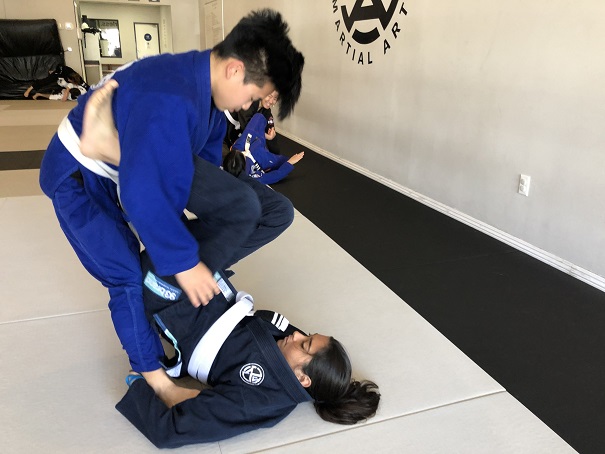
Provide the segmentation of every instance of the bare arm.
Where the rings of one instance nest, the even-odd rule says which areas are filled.
[[[181,387],[173,383],[162,368],[148,372],[143,372],[142,375],[165,405],[170,408],[186,400],[197,396],[200,391],[198,390]]]
[[[287,162],[288,162],[293,165],[297,163],[301,160],[302,160],[304,156],[304,152],[300,152],[290,157]]]

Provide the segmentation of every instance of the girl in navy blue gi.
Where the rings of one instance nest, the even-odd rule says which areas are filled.
[[[212,349],[205,335],[221,321],[227,312],[251,297],[237,293],[223,274],[218,280],[222,290],[207,306],[197,308],[192,306],[174,278],[158,277],[148,258],[143,254],[144,293],[145,305],[148,315],[175,347],[175,357],[165,363],[174,376],[192,375],[198,378],[201,371],[194,358],[197,346],[206,341],[200,354],[202,362],[207,361],[206,382],[213,387],[195,392],[196,396],[168,408],[140,376],[130,375],[127,379],[130,387],[116,408],[154,444],[161,448],[222,440],[254,429],[274,426],[291,412],[299,403],[312,402],[322,419],[341,424],[354,424],[375,415],[380,397],[376,385],[370,381],[359,382],[351,379],[351,363],[341,344],[331,337],[315,334],[308,336],[293,326],[280,314],[269,311],[257,311],[252,315],[241,315],[235,327],[231,326],[216,354],[210,358],[203,358]]]
[[[109,290],[111,315],[118,336],[134,370],[144,373],[149,384],[168,404],[180,393],[161,369],[158,358],[163,353],[159,339],[145,318],[142,298],[139,237],[160,273],[174,275],[193,305],[206,304],[219,290],[212,274],[259,247],[271,236],[266,229],[257,229],[261,216],[272,213],[273,198],[264,205],[255,188],[250,188],[220,170],[222,142],[225,132],[224,109],[244,108],[277,88],[283,95],[279,114],[287,117],[298,100],[304,59],[287,36],[288,28],[278,13],[263,9],[242,19],[224,40],[209,51],[150,57],[124,66],[109,77],[121,85],[111,104],[119,148],[103,156],[85,155],[86,150],[80,148],[84,111],[93,90],[78,98],[78,104],[64,120],[45,153],[40,172],[40,186],[51,199],[61,227],[85,268]],[[206,243],[213,251],[199,251],[197,241],[188,231],[181,218],[186,207],[201,218],[213,240]],[[225,242],[222,229],[241,233]],[[289,222],[281,222],[276,231],[287,227]]]

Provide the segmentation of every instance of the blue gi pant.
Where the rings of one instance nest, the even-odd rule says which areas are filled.
[[[131,366],[135,371],[142,372],[154,370],[160,366],[158,360],[163,351],[157,335],[146,320],[142,299],[142,282],[139,255],[139,242],[128,226],[117,204],[104,202],[111,199],[111,182],[82,169],[82,180],[72,177],[64,179],[51,198],[61,227],[81,262],[90,274],[98,280],[108,289],[110,297],[109,307],[116,332],[129,357]]]
[[[109,306],[115,329],[135,371],[142,372],[158,369],[163,352],[159,338],[146,319],[142,297],[142,276],[139,255],[139,242],[128,226],[123,214],[116,203],[115,184],[82,168],[81,179],[69,177],[63,180],[54,194],[50,194],[61,227],[85,268],[108,289],[110,297]],[[293,209],[289,199],[248,178],[238,179],[200,158],[194,157],[195,173],[187,208],[199,218],[190,230],[202,245],[199,258],[212,270],[224,269],[274,239],[290,225],[293,219]]]

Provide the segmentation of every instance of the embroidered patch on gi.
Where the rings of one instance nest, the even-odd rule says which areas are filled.
[[[240,368],[240,377],[245,383],[256,386],[261,384],[264,379],[264,371],[262,367],[258,364],[254,363],[249,363]]]
[[[148,288],[154,293],[162,298],[167,300],[174,301],[180,296],[182,292],[180,289],[173,286],[165,282],[159,278],[150,271],[148,271],[144,281],[144,285]]]

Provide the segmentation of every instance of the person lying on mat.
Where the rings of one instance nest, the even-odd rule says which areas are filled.
[[[351,363],[342,345],[332,337],[319,334],[308,335],[291,325],[286,318],[275,312],[260,310],[253,312],[253,301],[250,295],[235,290],[223,273],[215,274],[222,291],[205,306],[193,307],[174,277],[158,277],[147,255],[143,252],[141,258],[144,280],[144,300],[147,316],[174,347],[174,356],[163,361],[168,374],[174,377],[190,376],[212,387],[194,392],[196,396],[167,407],[140,375],[133,373],[127,377],[128,392],[115,407],[158,448],[173,448],[189,444],[218,441],[259,428],[272,427],[287,416],[299,403],[312,402],[318,415],[326,421],[342,424],[354,424],[374,416],[380,400],[377,385],[370,381],[357,381],[351,378]]]
[[[261,113],[257,113],[252,118],[244,130],[243,134],[236,140],[230,151],[223,159],[223,169],[235,176],[239,176],[242,171],[251,177],[264,184],[273,184],[282,180],[294,169],[294,165],[304,158],[304,152],[297,153],[290,157],[273,154],[268,150],[265,135],[265,126],[267,122],[265,118]]]

